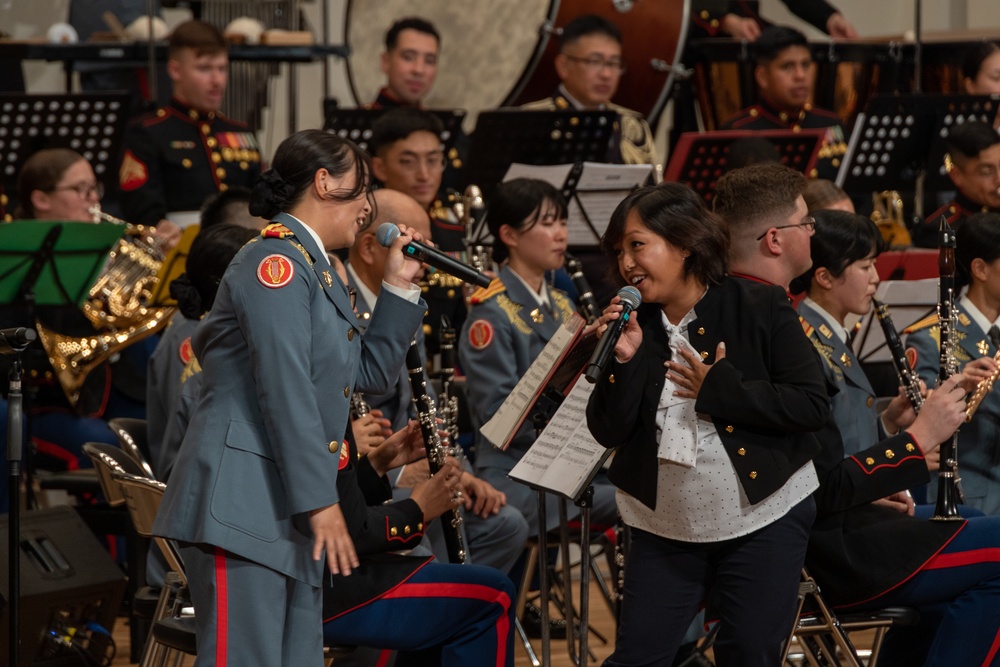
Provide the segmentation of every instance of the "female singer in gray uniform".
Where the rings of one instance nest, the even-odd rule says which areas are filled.
[[[602,241],[602,249],[616,257],[622,280],[640,291],[643,301],[615,346],[615,357],[596,385],[588,407],[588,425],[599,443],[617,450],[608,475],[618,488],[618,507],[633,536],[625,571],[624,594],[616,650],[604,665],[669,665],[690,623],[702,603],[709,600],[708,617],[720,619],[721,627],[714,649],[718,666],[772,667],[780,662],[781,645],[792,627],[799,577],[815,507],[811,493],[819,486],[812,460],[819,448],[813,432],[821,428],[830,412],[822,372],[783,289],[727,275],[728,235],[722,223],[687,185],[668,183],[635,191],[617,207]],[[601,331],[621,314],[617,296],[601,317]]]
[[[348,574],[359,563],[339,506],[336,479],[352,389],[383,392],[395,378],[426,307],[411,280],[420,264],[405,260],[400,248],[415,236],[405,227],[388,255],[381,300],[362,338],[347,292],[327,260],[327,250],[350,246],[371,213],[368,157],[355,144],[321,131],[301,131],[284,140],[277,150],[271,170],[261,176],[251,198],[251,213],[272,218],[272,224],[238,253],[222,279],[213,308],[193,337],[192,345],[203,369],[203,387],[168,485],[155,527],[157,534],[180,541],[199,630],[197,665],[322,665],[321,590],[324,551],[330,572]]]
[[[487,221],[494,240],[493,255],[495,261],[503,264],[499,277],[488,287],[475,292],[471,299],[472,307],[459,338],[459,361],[467,376],[467,393],[476,430],[476,471],[478,476],[506,494],[508,503],[521,511],[527,520],[532,534],[537,534],[538,528],[536,493],[528,487],[511,480],[507,475],[535,440],[535,429],[529,417],[506,450],[499,450],[479,434],[479,428],[492,417],[560,326],[574,314],[576,308],[564,292],[546,285],[545,272],[563,267],[568,238],[565,202],[557,189],[542,181],[533,179],[515,179],[498,185],[491,199]],[[591,517],[594,523],[606,527],[616,522],[613,486],[597,483]],[[546,509],[546,525],[551,531],[558,523],[557,503],[551,501]]]

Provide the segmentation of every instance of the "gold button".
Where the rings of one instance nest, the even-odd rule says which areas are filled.
[[[866,402],[867,407],[869,407],[869,408],[873,406],[874,401],[873,397],[869,396]]]
[[[347,333],[347,337],[349,341],[353,341],[354,335],[355,335],[355,331],[352,327]]]
[[[908,443],[905,448],[908,452],[912,452],[915,451],[915,447],[912,443]]]
[[[417,525],[417,529],[418,531],[422,531],[423,529],[423,523],[421,522],[420,521]]]
[[[219,179],[224,179],[226,176],[226,172],[224,168],[220,167],[216,169],[216,174]]]
[[[249,163],[246,161],[242,161],[239,163],[240,169],[246,171],[249,167]]]
[[[425,336],[428,336],[432,334],[433,328],[432,330],[432,325],[428,324],[424,324],[423,329]]]
[[[700,15],[703,20],[708,20],[710,16],[710,15],[709,11],[705,10],[703,10]]]
[[[182,166],[185,168],[191,168],[192,164],[191,160],[187,158],[183,158],[185,159],[182,159]]]
[[[887,449],[885,452],[886,459],[890,459],[894,458],[895,454],[892,450]]]
[[[749,477],[751,480],[755,480],[757,477],[757,473],[756,471],[752,471],[749,473]]]
[[[219,190],[221,191],[225,191],[228,189],[228,185],[224,183],[223,183],[219,185]]]
[[[707,351],[703,351],[700,354],[702,360],[703,358],[703,360],[707,358],[709,354]]]
[[[218,143],[216,139],[215,138],[211,136],[207,138],[206,142],[209,147],[214,148],[217,144]]]
[[[409,535],[411,531],[411,529],[409,525],[406,525],[404,528],[404,533],[405,535]]]
[[[613,374],[610,374],[608,379],[609,383],[614,384],[615,382],[615,378]]]
[[[737,454],[740,456],[745,456],[746,452],[745,448],[740,447],[737,451]]]
[[[447,290],[447,298],[452,300],[455,296],[455,291],[454,289],[451,289]]]
[[[390,535],[392,536],[396,536],[398,532],[397,528],[395,527],[391,527],[390,531]]]
[[[211,129],[209,125],[205,124],[201,126],[201,130],[203,134],[208,135],[211,133]]]
[[[349,397],[350,393],[350,388],[345,386],[344,391],[344,396],[345,398]]]
[[[734,431],[734,427],[732,425],[728,425],[724,428],[727,433],[731,433]]]
[[[697,334],[700,335],[704,335],[705,331],[704,327],[699,327],[697,330]]]
[[[719,22],[717,19],[713,19],[710,23],[711,27],[714,29],[719,27]]]
[[[221,150],[222,155],[224,160],[229,161],[234,161],[234,153],[233,149],[224,146]]]
[[[222,161],[222,156],[221,154],[217,152],[213,152],[211,155],[212,161],[218,164]]]
[[[328,446],[329,452],[336,455],[339,451],[339,443],[335,441],[331,441]]]
[[[876,462],[875,461],[872,457],[867,457],[866,460],[866,464],[868,465],[872,465]]]

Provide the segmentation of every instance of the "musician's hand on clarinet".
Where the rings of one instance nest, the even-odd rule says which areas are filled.
[[[971,361],[963,367],[962,373],[964,376],[963,386],[967,393],[971,394],[975,392],[980,382],[989,379],[997,369],[997,363],[993,357],[985,356]]]
[[[359,456],[366,456],[372,450],[382,444],[392,431],[385,426],[391,424],[381,416],[381,411],[373,410],[367,414],[351,421],[351,426]]]
[[[359,567],[359,561],[339,504],[335,504],[314,510],[309,513],[309,524],[314,536],[313,558],[316,562],[322,558],[325,549],[329,571],[334,574],[340,573],[346,576],[351,574],[352,568]]]
[[[936,389],[929,392],[919,414],[908,431],[926,455],[935,449],[955,432],[965,419],[965,402],[966,392],[962,386],[963,374],[955,374],[949,378]]]
[[[462,501],[462,494],[458,487],[459,479],[462,472],[454,458],[449,458],[439,471],[429,479],[425,480],[414,486],[410,498],[415,501],[422,510],[425,523],[457,507]]]
[[[888,435],[894,435],[900,431],[908,429],[916,419],[917,414],[903,387],[900,387],[898,393],[886,407],[881,416]],[[920,380],[920,396],[926,396],[927,390],[925,383]]]
[[[636,313],[633,312],[615,346],[614,356],[621,363],[627,363],[635,354],[642,342],[642,331],[637,321]],[[598,338],[602,337],[607,331],[610,323],[620,318],[623,310],[620,297],[616,295],[611,300],[609,304],[604,310],[598,320],[597,334]]]
[[[899,491],[884,498],[873,501],[873,504],[882,506],[913,516],[915,504],[910,494],[906,491]]]
[[[681,388],[675,391],[674,395],[685,398],[696,399],[705,378],[713,364],[706,364],[697,356],[685,349],[680,349],[679,354],[687,363],[680,363],[673,361],[668,361],[663,364],[668,370],[667,376]],[[720,342],[717,347],[715,360],[718,361],[725,358],[725,342]]]
[[[464,506],[466,510],[472,512],[483,519],[492,514],[497,514],[506,503],[506,495],[484,480],[477,478],[466,470],[460,477],[459,487],[464,495]]]
[[[417,420],[411,420],[407,426],[386,438],[376,447],[369,451],[367,455],[375,471],[380,475],[398,467],[418,460],[426,455],[421,432]]]

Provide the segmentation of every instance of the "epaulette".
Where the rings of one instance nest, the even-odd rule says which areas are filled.
[[[809,337],[811,336],[814,330],[813,326],[807,321],[801,315],[799,318],[800,324],[806,336]]]
[[[283,238],[294,236],[294,232],[282,224],[278,223],[271,223],[264,228],[261,233],[261,237],[268,238],[276,238],[285,239]]]
[[[495,296],[506,291],[506,287],[499,278],[495,278],[487,287],[478,289],[470,298],[470,303],[475,304],[482,303]]]
[[[938,317],[937,313],[932,313],[921,320],[918,321],[905,328],[903,332],[905,334],[910,334],[934,325],[938,324]]]

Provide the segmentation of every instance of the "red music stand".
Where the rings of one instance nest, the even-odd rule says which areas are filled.
[[[664,180],[684,183],[690,186],[708,202],[712,200],[717,180],[728,171],[727,164],[732,144],[741,139],[764,139],[772,143],[780,156],[781,163],[808,176],[815,165],[821,145],[826,135],[826,129],[797,130],[781,130],[729,131],[694,132],[682,134],[673,151],[664,176]]]

